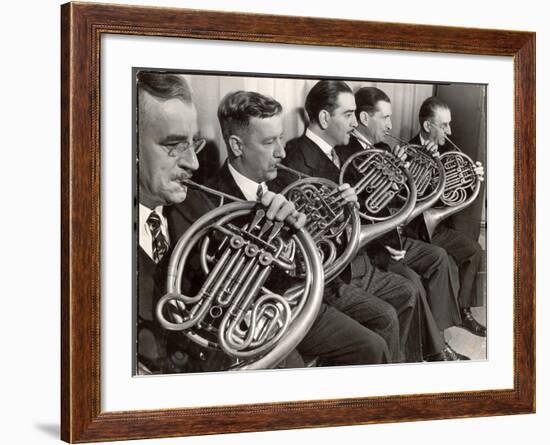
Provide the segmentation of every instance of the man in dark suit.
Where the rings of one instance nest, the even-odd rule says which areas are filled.
[[[242,199],[255,200],[258,192],[265,193],[271,180],[275,179],[278,173],[277,166],[284,158],[285,153],[281,140],[283,132],[283,122],[282,107],[275,99],[251,91],[236,91],[225,96],[219,105],[218,116],[228,154],[228,159],[218,172],[208,181],[209,186]],[[296,349],[305,357],[319,356],[321,365],[346,365],[384,362],[389,360],[387,344],[398,353],[399,339],[397,316],[394,309],[383,301],[367,301],[358,293],[347,306],[326,304],[329,300],[331,291],[325,287],[325,301],[318,317],[310,331]],[[356,202],[355,195],[347,185],[342,192],[343,197],[350,202]],[[369,329],[376,327],[381,336]]]
[[[456,291],[453,287],[453,280],[451,264],[445,251],[439,247],[408,237],[399,230],[395,230],[366,247],[379,266],[405,277],[417,284],[420,289],[420,304],[423,317],[425,337],[432,339],[431,344],[444,345],[443,330],[460,323],[460,318],[456,301]],[[362,87],[355,94],[356,106],[357,130],[374,147],[394,152],[399,158],[405,155],[402,147],[397,146],[392,150],[384,141],[386,136],[392,129],[392,109],[389,97],[380,89],[373,87]],[[365,143],[352,136],[347,146],[338,148],[337,152],[345,159],[355,153],[368,148]],[[462,359],[468,358],[454,351],[447,344],[444,349],[452,356]],[[426,150],[434,154],[437,147],[431,143]]]
[[[431,238],[432,243],[446,250],[459,267],[460,289],[458,297],[462,320],[462,327],[474,334],[482,337],[486,336],[486,328],[482,325],[472,316],[471,307],[483,306],[483,297],[477,294],[476,279],[483,252],[481,246],[475,241],[451,226],[449,220],[437,226]],[[443,153],[448,150],[454,150],[446,147],[446,137],[451,135],[451,112],[448,105],[436,97],[430,97],[423,102],[419,111],[420,132],[409,143],[426,146],[430,144],[438,147]],[[411,224],[410,230],[412,235],[428,241],[429,237],[422,215]],[[484,181],[484,170],[482,164],[477,161],[475,170],[479,180]]]
[[[203,193],[189,190],[182,181],[191,177],[198,167],[197,154],[204,146],[204,140],[198,136],[197,114],[188,85],[181,76],[159,72],[139,71],[138,76],[138,168],[137,231],[138,235],[137,262],[138,285],[137,292],[137,357],[139,373],[163,373],[214,370],[227,364],[226,357],[221,354],[206,353],[180,333],[168,332],[159,325],[155,316],[156,304],[165,291],[166,269],[172,248],[184,231],[197,219],[213,207]],[[281,195],[266,192],[260,201],[267,207],[268,217],[281,221],[293,214],[296,228],[302,228],[305,222],[305,216],[295,211],[294,206]],[[188,288],[193,285],[193,268],[184,280],[183,287]]]
[[[283,162],[288,166],[309,175],[327,178],[335,182],[339,181],[340,168],[343,162],[334,147],[349,144],[351,131],[357,126],[355,98],[352,91],[344,82],[324,80],[317,83],[308,94],[306,101],[306,109],[309,119],[309,125],[304,135],[288,142],[285,148],[287,155]],[[415,291],[415,301],[424,290],[418,281],[414,283],[400,275],[382,270],[372,265],[365,251],[359,257],[364,258],[362,270],[354,276],[351,282],[354,286],[359,286],[368,293],[383,299],[393,305],[397,311],[400,319],[400,326],[405,327],[402,331],[407,332],[414,313],[414,309],[399,290],[401,286],[409,287],[413,283]],[[431,360],[455,360],[461,357],[442,341],[442,337],[437,330],[436,334],[424,336],[424,345],[417,344],[413,350]],[[426,267],[425,276],[438,284],[441,278],[438,270],[439,262],[434,260],[430,268]],[[286,181],[282,174],[280,181]]]

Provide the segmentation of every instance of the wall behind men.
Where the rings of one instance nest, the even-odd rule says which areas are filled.
[[[217,109],[220,102],[225,95],[238,90],[253,91],[272,97],[281,103],[283,108],[284,124],[284,140],[287,141],[302,135],[307,124],[307,116],[304,108],[306,97],[312,87],[317,83],[318,79],[293,79],[268,76],[269,72],[260,77],[234,76],[225,76],[217,74],[191,74],[184,74],[193,91],[193,99],[197,108],[200,132],[218,151],[217,156],[218,166],[223,162],[227,155],[227,150],[224,144],[217,116]],[[393,134],[405,140],[410,140],[419,131],[418,114],[420,106],[425,99],[433,95],[434,86],[430,84],[396,83],[377,81],[355,81],[346,81],[354,92],[361,87],[374,86],[383,90],[389,97],[393,105],[392,112]],[[392,146],[395,142],[387,140]]]
[[[0,282],[1,313],[0,376],[1,417],[0,442],[7,444],[34,444],[58,443],[59,425],[59,176],[59,0],[28,0],[23,2],[7,2],[2,6],[0,90],[0,140],[2,144],[0,190],[3,204],[0,221],[2,272]],[[550,342],[550,324],[545,322],[550,312],[550,274],[544,273],[550,247],[550,236],[546,229],[550,216],[546,190],[550,189],[550,177],[543,168],[550,163],[545,125],[550,120],[549,67],[550,31],[544,2],[534,0],[486,2],[464,0],[460,2],[394,0],[390,2],[331,2],[283,0],[259,2],[255,0],[130,0],[115,0],[121,3],[128,3],[298,15],[305,15],[461,26],[537,30],[537,70],[539,79],[537,109],[539,144],[538,156],[539,174],[538,240],[539,244],[538,353],[538,413],[532,415],[331,428],[177,439],[149,440],[146,444],[241,444],[415,444],[429,445],[547,443],[550,418],[550,365],[548,349]]]

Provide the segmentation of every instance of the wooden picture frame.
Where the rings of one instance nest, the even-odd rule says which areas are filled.
[[[61,438],[70,443],[315,427],[527,413],[535,411],[535,33],[297,17],[291,17],[164,8],[68,3],[61,7],[61,78],[62,142],[61,177],[62,226],[61,261],[62,317]],[[514,389],[290,402],[124,412],[102,412],[100,400],[100,307],[101,303],[100,250],[100,76],[101,38],[102,34],[115,34],[276,43],[503,56],[514,57],[514,123],[515,152],[514,227]]]

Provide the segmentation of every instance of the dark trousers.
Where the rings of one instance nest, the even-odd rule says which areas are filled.
[[[409,267],[405,265],[403,261],[395,262],[394,260],[391,265],[391,270],[395,273],[405,277],[413,283],[419,291],[417,308],[418,316],[418,323],[420,327],[422,352],[420,355],[420,359],[427,356],[439,353],[445,348],[445,340],[434,318],[427,299],[427,295],[423,285],[421,277],[413,270]],[[408,357],[408,361],[413,360],[410,356],[415,351],[409,351]]]
[[[443,248],[455,261],[458,266],[459,274],[460,290],[458,296],[458,301],[461,308],[483,306],[483,296],[478,295],[476,283],[478,270],[480,265],[483,253],[481,246],[476,242],[463,233],[448,227],[441,225],[436,230],[432,239],[433,244]]]
[[[461,318],[457,302],[458,288],[458,281],[453,277],[452,268],[449,257],[443,248],[411,238],[405,238],[403,248],[407,251],[404,259],[400,260],[420,276],[426,293],[427,301],[437,325],[441,331],[449,327],[461,325]],[[394,270],[396,265],[394,260],[390,260],[389,270]]]
[[[358,322],[362,325],[380,335],[386,342],[390,355],[391,361],[395,362],[404,361],[401,355],[400,338],[400,329],[398,315],[394,307],[385,301],[367,292],[359,287],[346,284],[341,284],[335,293],[325,296],[325,301],[340,311]]]
[[[411,349],[410,345],[420,345],[420,336],[418,325],[415,321],[415,314],[418,295],[418,290],[411,282],[396,274],[383,271],[371,264],[366,255],[365,269],[360,276],[352,280],[350,284],[341,286],[339,293],[340,300],[339,304],[343,307],[354,303],[361,298],[367,301],[377,302],[379,308],[383,302],[389,304],[394,310],[397,315],[398,325],[398,335],[388,340],[393,362],[401,362],[412,358],[405,351],[421,348],[414,346]]]
[[[372,364],[388,363],[390,359],[389,350],[383,338],[360,323],[331,306],[323,303],[319,313],[312,327],[296,349],[303,357],[319,357],[319,365],[324,366]]]

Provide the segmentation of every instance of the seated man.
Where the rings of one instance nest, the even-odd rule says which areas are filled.
[[[277,176],[277,166],[285,156],[281,140],[283,132],[283,122],[282,107],[276,100],[254,92],[238,91],[227,95],[222,100],[218,109],[218,117],[228,152],[228,159],[217,174],[208,182],[209,186],[242,199],[255,200],[258,193],[263,194],[269,191],[266,184]],[[398,350],[398,325],[395,310],[385,302],[373,299],[369,300],[358,300],[345,307],[323,304],[320,315],[308,334],[296,349],[304,356],[319,356],[321,365],[347,365],[367,363],[380,363],[380,359],[388,360],[386,342],[370,328],[376,331],[393,346]],[[350,201],[357,200],[348,185],[347,192],[344,187],[343,195]],[[328,301],[327,294],[324,301]]]
[[[314,85],[306,99],[306,109],[309,119],[309,125],[304,135],[289,142],[286,147],[287,156],[284,161],[285,165],[309,175],[324,177],[338,183],[342,161],[334,147],[350,144],[351,132],[358,127],[355,98],[349,86],[341,81],[323,80]],[[420,299],[421,303],[418,308],[423,327],[422,336],[416,335],[412,337],[413,345],[409,344],[409,361],[425,359],[434,360],[455,360],[462,358],[446,344],[440,330],[455,324],[459,319],[458,310],[452,298],[435,299],[443,305],[441,327],[435,324],[426,299],[423,284],[420,279],[409,280],[416,274],[404,275],[384,271],[372,265],[368,258],[363,273],[352,280],[351,284],[359,286],[366,291],[392,304],[399,313],[402,341],[407,342],[403,336],[409,329],[413,317],[416,299]],[[453,294],[445,252],[441,251],[441,255],[429,256],[419,255],[418,259],[422,266],[419,271],[431,294],[435,297],[443,293],[448,296]],[[411,303],[401,289],[410,287],[413,283],[415,304]],[[411,249],[408,255],[417,258],[415,249]]]
[[[138,223],[139,243],[137,263],[138,271],[137,322],[137,353],[139,372],[152,373],[191,372],[220,369],[229,364],[218,352],[206,351],[179,333],[164,330],[157,321],[155,315],[156,303],[165,292],[166,268],[172,248],[181,235],[197,219],[214,207],[203,193],[188,189],[181,181],[191,177],[198,167],[196,154],[205,144],[198,136],[197,114],[188,85],[182,77],[172,74],[141,71],[138,75],[138,153],[139,157],[138,186],[139,219]],[[383,340],[379,338],[373,340],[362,335],[362,327],[357,323],[347,323],[347,318],[338,334],[345,338],[346,350],[336,339],[334,355],[351,355],[358,363],[383,363],[388,361],[389,353]],[[281,222],[293,214],[296,228],[302,228],[305,222],[305,216],[296,213],[293,205],[282,196],[266,191],[260,201],[268,208],[267,215]],[[317,325],[333,325],[332,318],[341,320],[340,314],[324,306],[319,313]],[[325,338],[319,338],[317,343],[310,339],[308,345],[314,355],[317,347],[323,348]]]
[[[190,372],[218,369],[228,364],[220,354],[207,352],[178,332],[165,331],[155,318],[156,303],[165,292],[166,269],[173,247],[179,238],[195,220],[213,208],[208,198],[200,192],[189,190],[181,181],[192,176],[198,165],[196,154],[204,145],[204,141],[198,137],[197,113],[187,84],[182,77],[171,74],[140,71],[138,75],[138,150],[139,160],[138,183],[138,225],[139,247],[137,253],[138,284],[137,293],[137,340],[138,372],[151,373]],[[293,214],[296,228],[302,228],[305,222],[305,215],[297,214],[293,205],[282,196],[267,192],[260,201],[268,208],[268,216],[281,222]],[[381,351],[379,361],[383,360]]]
[[[353,94],[345,82],[335,81],[320,81],[310,91],[306,100],[306,109],[310,123],[304,135],[287,143],[285,150],[287,155],[283,162],[287,166],[311,176],[326,178],[338,184],[341,163],[333,147],[349,142],[349,133],[357,126],[354,113],[355,105]],[[416,307],[419,290],[414,284],[400,276],[381,271],[370,264],[370,259],[362,251],[353,262],[351,269],[353,275],[345,274],[341,277],[342,285],[332,304],[346,304],[356,298],[355,294],[358,288],[369,297],[384,300],[393,306],[399,317],[401,351],[407,361],[418,361],[423,359],[423,349],[421,343],[418,313]],[[282,172],[275,182],[279,190],[294,179]],[[443,348],[439,348],[435,353],[440,353]]]
[[[457,264],[459,269],[460,290],[458,298],[462,320],[461,325],[473,334],[484,337],[486,333],[486,328],[474,319],[471,312],[471,307],[484,306],[483,298],[477,294],[476,279],[483,253],[480,245],[475,241],[463,233],[451,227],[448,220],[437,226],[431,239],[432,243],[446,250],[453,258]],[[409,142],[420,145],[433,144],[445,151],[446,136],[451,135],[451,112],[448,105],[436,97],[430,97],[423,102],[419,111],[420,133]],[[411,235],[428,240],[427,231],[425,227],[423,218],[417,218],[411,228]],[[482,164],[477,161],[475,170],[480,181],[484,180],[484,170]]]
[[[452,266],[445,251],[440,247],[403,235],[396,230],[369,246],[377,264],[423,285],[421,299],[428,307],[424,320],[425,331],[431,332],[434,337],[439,329],[439,338],[443,339],[443,330],[461,323],[456,300],[457,291],[452,273]],[[356,113],[358,120],[358,131],[377,148],[390,150],[389,146],[383,141],[392,128],[392,109],[390,99],[382,90],[374,87],[365,87],[359,89],[355,94],[357,108]],[[363,143],[352,136],[348,145],[339,151],[344,157],[366,148]],[[463,360],[469,358],[458,353],[448,345],[445,350]],[[436,146],[431,144],[426,146],[426,150],[433,154],[437,154]],[[398,145],[397,154],[402,154],[402,150]]]

